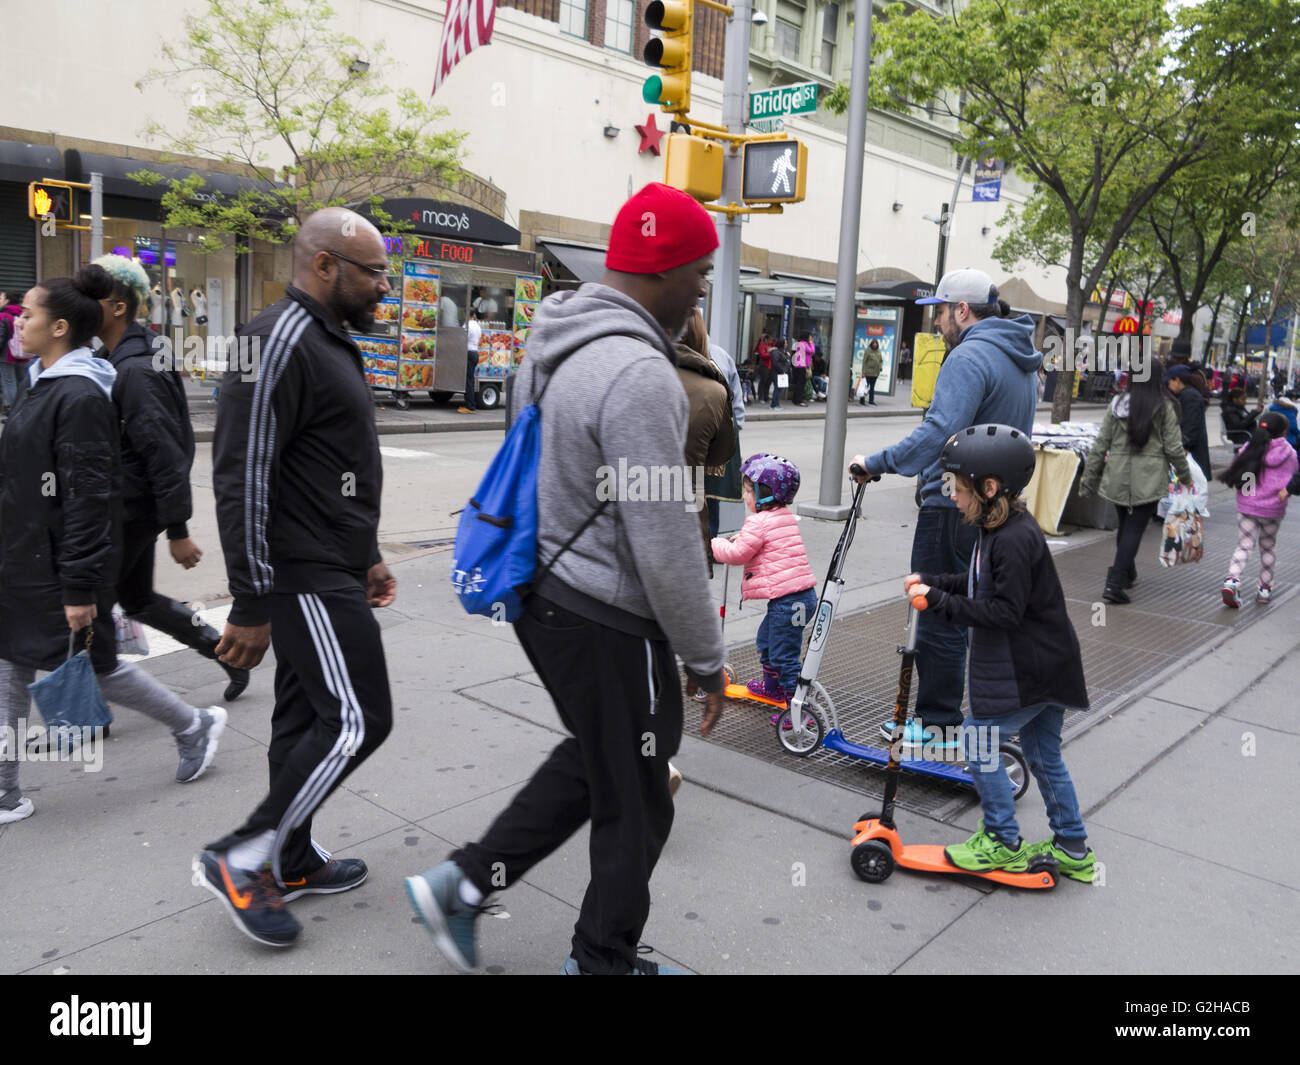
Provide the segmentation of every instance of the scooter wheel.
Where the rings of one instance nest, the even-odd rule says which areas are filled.
[[[869,883],[880,883],[888,879],[896,866],[890,847],[881,840],[871,839],[855,846],[851,853],[851,866],[858,877]]]
[[[805,706],[803,713],[804,732],[798,734],[794,729],[789,709],[782,713],[775,727],[778,740],[782,748],[787,752],[798,757],[805,757],[820,747],[825,730],[820,717]]]
[[[1004,743],[999,749],[1003,767],[1012,786],[1012,795],[1013,801],[1018,801],[1028,790],[1031,777],[1023,751],[1014,743]]]

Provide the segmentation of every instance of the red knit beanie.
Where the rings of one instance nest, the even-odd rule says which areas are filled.
[[[708,212],[689,194],[662,183],[650,183],[632,196],[619,211],[611,231],[605,265],[609,270],[637,274],[646,274],[667,271],[700,258],[715,250],[719,243],[714,223]]]

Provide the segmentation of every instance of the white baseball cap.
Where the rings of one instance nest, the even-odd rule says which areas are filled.
[[[934,296],[914,300],[917,305],[926,305],[944,303],[967,303],[973,306],[990,304],[996,302],[998,295],[997,289],[987,274],[979,270],[967,267],[952,271],[944,275],[938,285]]]

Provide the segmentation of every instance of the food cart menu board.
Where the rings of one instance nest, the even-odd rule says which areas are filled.
[[[399,367],[399,343],[396,337],[389,338],[370,336],[362,336],[353,334],[352,338],[362,353],[367,384],[376,388],[392,389],[397,387]]]
[[[533,320],[541,297],[542,279],[540,275],[519,275],[516,279],[514,325],[512,341],[513,351],[513,368],[517,369],[523,360],[526,344],[531,331]]]
[[[400,353],[396,383],[399,390],[426,390],[433,388],[440,289],[440,274],[437,266],[426,262],[408,261],[404,263],[401,306]]]
[[[513,335],[506,322],[500,321],[488,321],[480,323],[482,331],[479,343],[476,378],[506,378],[512,370]]]

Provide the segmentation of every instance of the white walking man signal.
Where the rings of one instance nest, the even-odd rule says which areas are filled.
[[[772,182],[771,193],[775,194],[780,191],[790,195],[793,191],[790,181],[790,176],[796,172],[796,165],[792,158],[792,150],[788,148],[774,160],[771,170],[776,176]]]

